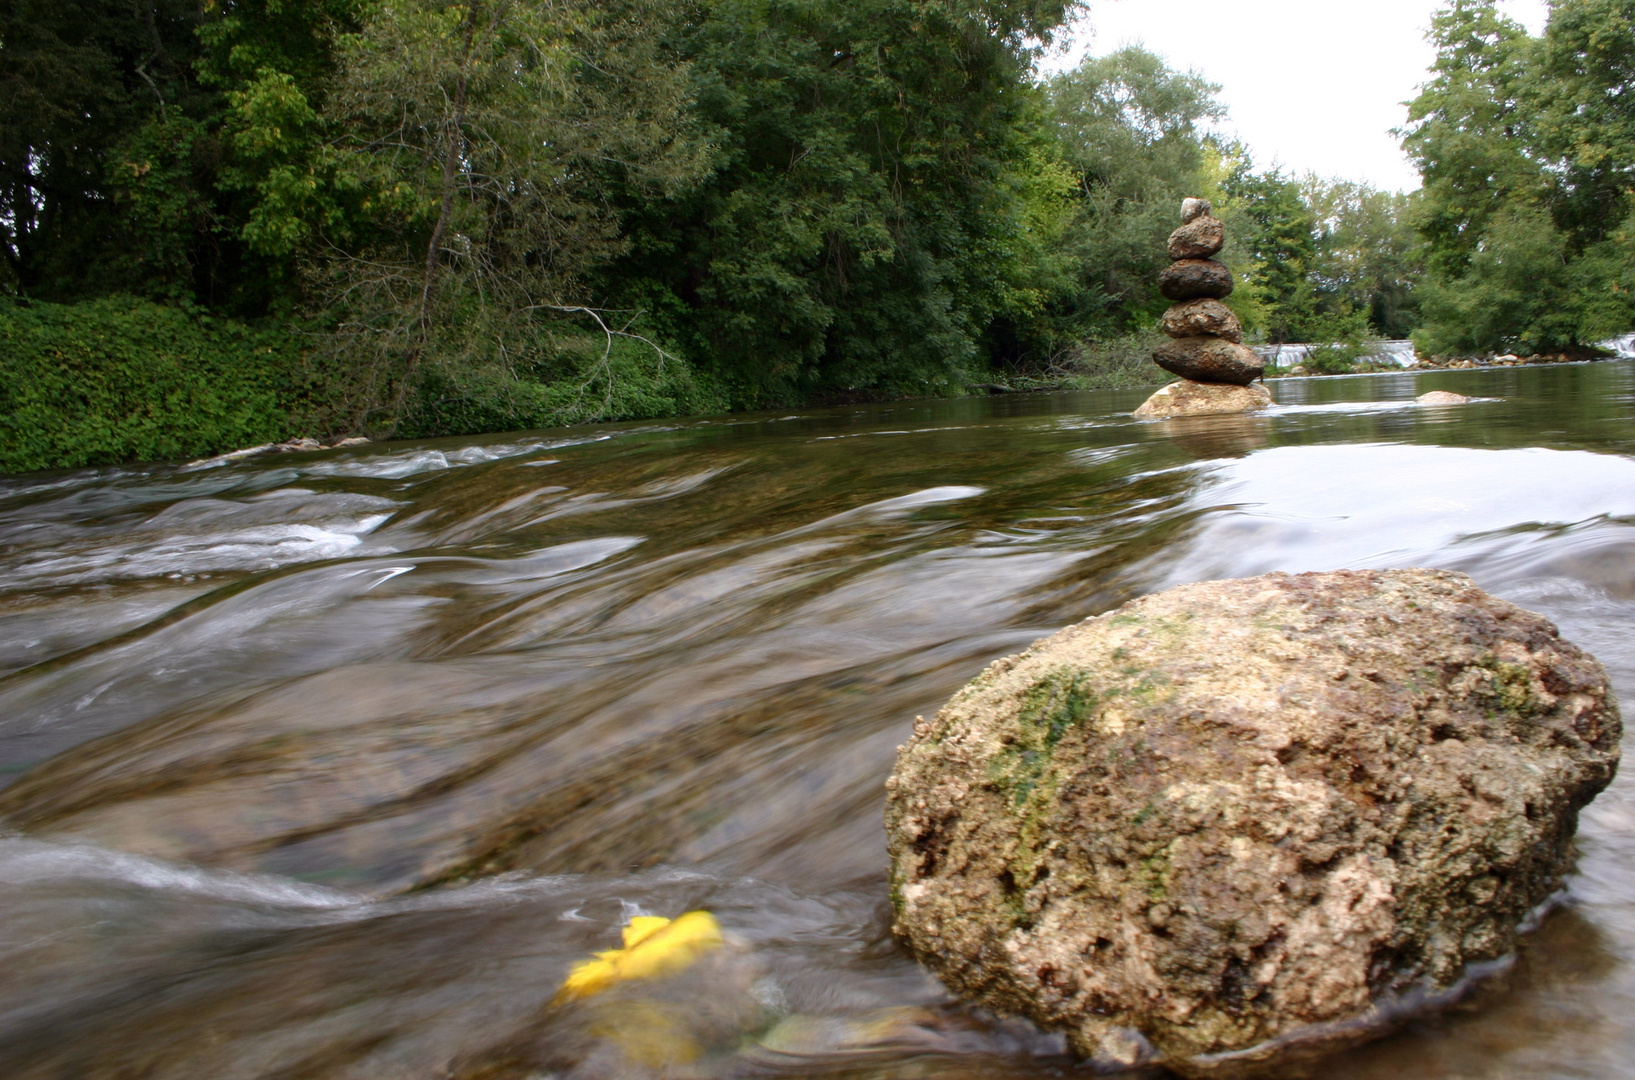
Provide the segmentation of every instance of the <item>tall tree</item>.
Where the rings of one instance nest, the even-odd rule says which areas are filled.
[[[1426,352],[1585,349],[1598,339],[1635,326],[1632,286],[1631,179],[1635,163],[1635,44],[1635,0],[1555,0],[1543,38],[1530,38],[1520,26],[1502,17],[1491,0],[1456,0],[1433,21],[1432,39],[1439,51],[1432,79],[1411,106],[1405,144],[1425,179],[1419,222],[1428,244],[1430,273],[1422,293],[1425,325],[1415,339]]]
[[[1531,125],[1531,144],[1537,157],[1549,164],[1559,178],[1552,202],[1553,216],[1579,249],[1606,239],[1627,220],[1635,203],[1635,0],[1558,0],[1532,59],[1536,69],[1531,95],[1536,116]]]
[[[1131,46],[1101,58],[1090,58],[1047,83],[1054,129],[1076,181],[1074,215],[1063,246],[1074,264],[1073,281],[1055,305],[1079,334],[1122,331],[1153,322],[1168,304],[1157,292],[1156,280],[1165,263],[1165,240],[1177,223],[1180,200],[1202,193],[1208,150],[1204,125],[1226,114],[1216,95],[1220,88],[1195,74],[1172,70],[1156,54]]]
[[[505,364],[537,347],[549,315],[585,305],[585,274],[623,249],[617,218],[602,195],[609,172],[628,188],[658,194],[698,171],[698,147],[682,137],[686,71],[655,53],[654,6],[645,0],[600,5],[532,0],[379,0],[358,34],[345,39],[339,76],[326,104],[327,168],[358,209],[342,226],[320,229],[325,245],[308,264],[311,290],[337,324],[335,340],[359,381],[357,407],[397,415],[427,360],[458,366]]]
[[[1365,184],[1307,176],[1301,183],[1301,196],[1314,220],[1314,246],[1310,275],[1319,313],[1364,315],[1372,334],[1396,340],[1407,336],[1418,323],[1418,301],[1415,288],[1424,271],[1423,248],[1414,226],[1415,196],[1377,190]]]
[[[198,8],[192,0],[13,0],[0,9],[0,286],[42,298],[61,299],[122,289],[179,297],[207,290],[212,270],[209,243],[215,225],[208,203],[211,148],[205,125],[215,100],[198,85],[191,66],[197,55]]]
[[[825,395],[937,392],[960,387],[979,362],[985,332],[1001,315],[1025,316],[1043,301],[1035,270],[1055,236],[1067,182],[1040,127],[1042,102],[1032,83],[1033,43],[1062,21],[1070,0],[703,0],[677,31],[673,45],[692,65],[697,116],[715,149],[709,176],[666,199],[626,202],[633,247],[612,284],[629,302],[667,313],[691,354],[712,368],[741,405],[769,404]]]
[[[340,49],[358,32],[369,9],[368,0],[216,0],[198,31],[203,48],[198,68],[202,82],[225,92],[227,107],[220,123],[221,161],[217,182],[227,219],[239,238],[260,258],[263,271],[285,286],[292,285],[290,260],[313,243],[321,230],[343,234],[356,207],[336,185],[335,159],[326,146],[334,134],[324,122],[324,108],[336,80]]]
[[[1316,258],[1315,217],[1303,199],[1299,184],[1276,168],[1257,173],[1247,155],[1240,155],[1221,187],[1230,202],[1229,213],[1243,261],[1238,268],[1243,288],[1255,297],[1264,320],[1259,329],[1272,342],[1291,342],[1331,336],[1329,326],[1313,325],[1319,310],[1312,274]]]

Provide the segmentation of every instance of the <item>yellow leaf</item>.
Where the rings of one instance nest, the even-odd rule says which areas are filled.
[[[709,912],[694,911],[673,919],[637,915],[623,930],[624,948],[596,953],[593,958],[576,964],[553,999],[553,1004],[595,996],[622,982],[658,978],[685,970],[705,954],[720,946],[723,940],[718,922]]]

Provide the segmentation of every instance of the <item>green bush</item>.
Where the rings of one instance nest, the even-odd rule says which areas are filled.
[[[1063,385],[1078,389],[1126,389],[1154,386],[1169,382],[1175,377],[1153,363],[1153,351],[1167,339],[1155,330],[1137,330],[1075,344],[1053,360],[1048,368],[1049,374],[1061,379]]]
[[[70,305],[0,299],[0,473],[201,456],[289,437],[294,432],[288,404],[299,395],[300,351],[294,337],[123,296]]]
[[[534,355],[521,357],[509,365],[494,363],[475,365],[439,364],[424,371],[394,435],[400,438],[422,438],[544,428],[605,421],[638,420],[727,411],[731,402],[717,384],[681,359],[661,353],[643,341],[616,338],[610,348],[601,336],[542,338]]]
[[[1358,361],[1369,352],[1367,347],[1359,343],[1341,342],[1342,343],[1315,345],[1311,348],[1308,355],[1301,363],[1311,373],[1323,375],[1339,375],[1356,373],[1359,369]],[[1368,365],[1361,365],[1366,370]]]

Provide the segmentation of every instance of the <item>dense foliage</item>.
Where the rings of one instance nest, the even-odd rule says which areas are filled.
[[[1439,52],[1432,79],[1411,106],[1412,123],[1405,144],[1418,163],[1425,181],[1421,212],[1430,272],[1422,292],[1426,323],[1417,340],[1429,352],[1454,352],[1506,348],[1529,352],[1554,349],[1576,350],[1635,325],[1635,226],[1631,194],[1635,171],[1635,0],[1555,0],[1545,33],[1536,39],[1500,13],[1492,0],[1455,0],[1435,18],[1433,36]]]
[[[1242,282],[1230,301],[1254,340],[1351,342],[1414,332],[1431,351],[1576,347],[1634,325],[1630,173],[1635,164],[1635,0],[1556,0],[1547,33],[1534,40],[1483,0],[1454,0],[1435,20],[1439,59],[1405,136],[1426,180],[1413,197],[1262,168],[1211,132],[1226,113],[1215,86],[1132,47],[1043,79],[1036,63],[1075,0],[81,0],[12,0],[0,9],[0,296],[36,359],[13,358],[11,401],[46,401],[84,371],[95,386],[98,431],[175,421],[174,356],[210,357],[196,371],[224,380],[208,421],[170,439],[100,434],[5,456],[6,468],[200,452],[279,432],[426,435],[1044,383],[1117,386],[1157,377],[1142,359],[1164,305],[1153,284],[1181,197],[1212,197],[1233,238],[1224,255]],[[277,361],[252,378],[245,341],[276,340]]]
[[[173,307],[124,297],[68,305],[0,300],[0,471],[20,471],[205,455],[226,448],[254,445],[287,437],[297,422],[290,409],[304,400],[306,376],[295,340],[276,331],[258,331],[235,322],[198,315]]]
[[[774,404],[826,396],[949,392],[961,388],[983,363],[983,336],[997,319],[1023,320],[1044,302],[1040,271],[1057,239],[1068,176],[1053,160],[1022,34],[1048,32],[1067,5],[996,3],[989,0],[706,0],[674,44],[693,72],[694,117],[713,152],[706,176],[669,196],[630,207],[631,252],[609,274],[616,296],[670,315],[678,344],[721,379],[737,405]]]

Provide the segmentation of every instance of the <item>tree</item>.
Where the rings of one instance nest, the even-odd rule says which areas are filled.
[[[1300,185],[1277,169],[1255,173],[1251,159],[1240,151],[1235,165],[1221,186],[1227,200],[1223,209],[1242,256],[1236,269],[1241,287],[1253,297],[1260,317],[1260,329],[1269,341],[1277,343],[1333,337],[1333,327],[1317,324],[1321,311],[1312,276],[1316,256],[1315,219],[1302,197]]]
[[[1428,243],[1432,268],[1448,276],[1458,276],[1479,247],[1489,219],[1512,199],[1537,200],[1542,193],[1543,171],[1528,153],[1530,109],[1524,99],[1530,43],[1524,27],[1500,14],[1492,0],[1457,0],[1433,16],[1430,38],[1438,50],[1430,81],[1410,105],[1403,146],[1421,173],[1425,193],[1419,225]]]
[[[1537,114],[1531,125],[1534,151],[1559,177],[1551,202],[1552,215],[1577,249],[1608,239],[1630,216],[1635,178],[1635,0],[1565,0],[1554,5],[1544,38],[1535,44],[1532,62],[1537,68],[1531,95]]]
[[[586,310],[585,275],[622,250],[617,218],[602,194],[610,172],[628,189],[659,193],[695,173],[700,160],[697,147],[681,136],[686,69],[656,57],[652,7],[643,0],[621,5],[502,0],[381,0],[359,31],[342,42],[340,71],[321,120],[334,137],[325,149],[325,168],[356,209],[342,224],[319,221],[320,248],[308,264],[309,288],[336,325],[335,341],[355,377],[359,415],[399,416],[424,364],[508,369],[548,344],[550,315]]]
[[[1439,49],[1433,77],[1412,105],[1404,142],[1426,181],[1418,215],[1427,243],[1430,273],[1424,291],[1425,326],[1415,338],[1423,351],[1548,350],[1587,351],[1596,340],[1635,325],[1631,286],[1631,191],[1635,157],[1635,0],[1556,0],[1543,38],[1533,39],[1486,0],[1456,0],[1433,20],[1432,39]]]
[[[224,91],[227,105],[220,123],[222,161],[217,182],[225,217],[251,252],[260,257],[262,270],[286,287],[293,285],[292,258],[310,247],[321,232],[345,236],[350,212],[356,211],[336,184],[334,156],[326,151],[332,134],[322,116],[336,79],[340,48],[359,31],[368,8],[366,0],[220,0],[198,31],[203,51],[197,66],[203,83]]]
[[[122,289],[179,298],[207,290],[213,269],[211,245],[214,223],[208,206],[210,145],[205,127],[214,102],[193,77],[197,8],[187,0],[12,0],[0,14],[0,287],[45,299],[67,299]]]
[[[1315,229],[1311,276],[1320,311],[1365,314],[1372,334],[1389,339],[1406,338],[1418,322],[1417,283],[1424,273],[1423,249],[1414,226],[1415,196],[1377,190],[1365,184],[1308,176],[1301,182],[1301,198],[1313,216]]]
[[[822,397],[949,392],[972,379],[988,330],[1003,317],[1025,320],[1044,300],[1038,270],[1054,242],[1068,183],[1041,128],[1043,103],[1032,83],[1033,41],[1059,23],[1071,3],[984,0],[704,0],[677,28],[672,44],[693,70],[694,116],[715,149],[708,175],[665,199],[624,199],[631,249],[607,280],[624,304],[662,312],[687,352],[709,367],[743,407]]]
[[[1053,304],[1060,316],[1078,336],[1124,331],[1155,322],[1168,303],[1157,293],[1157,276],[1166,263],[1165,240],[1177,224],[1180,201],[1201,192],[1208,149],[1202,124],[1226,115],[1216,96],[1220,88],[1195,74],[1175,71],[1145,49],[1130,47],[1101,58],[1091,58],[1047,83],[1054,131],[1076,182],[1074,212],[1062,246],[1074,265],[1070,282]]]

